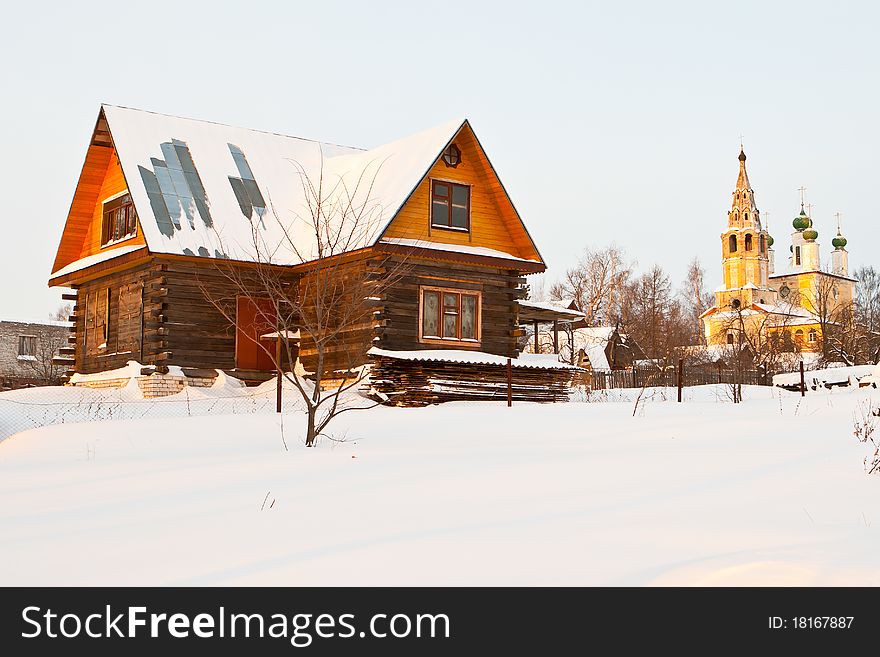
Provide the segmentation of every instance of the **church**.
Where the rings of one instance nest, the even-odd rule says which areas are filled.
[[[762,220],[746,170],[746,156],[742,148],[739,157],[739,171],[726,229],[721,235],[723,284],[715,289],[715,304],[701,315],[706,342],[709,346],[740,345],[744,342],[767,345],[773,343],[782,351],[819,354],[824,331],[834,324],[840,313],[850,308],[854,298],[856,280],[849,276],[846,243],[838,225],[830,260],[830,268],[822,268],[817,230],[802,201],[800,213],[793,220],[788,262],[784,270],[775,271],[773,240]]]

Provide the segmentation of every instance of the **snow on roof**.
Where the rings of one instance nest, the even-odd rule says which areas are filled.
[[[566,305],[560,305],[556,303],[542,301],[524,300],[518,300],[517,302],[520,306],[542,310],[547,310],[553,312],[582,318],[586,317],[585,313],[568,308]]]
[[[404,238],[382,238],[379,242],[385,244],[389,244],[419,248],[433,249],[434,250],[485,256],[525,262],[539,262],[539,261],[521,258],[505,252],[485,247],[431,242]]]
[[[114,106],[104,105],[103,110],[150,252],[251,260],[255,257],[254,237],[269,250],[283,242],[287,233],[300,254],[296,262],[316,258],[315,237],[309,227],[310,218],[306,185],[322,183],[325,203],[347,205],[350,197],[355,208],[364,208],[366,218],[354,232],[348,251],[372,244],[465,122],[459,119],[368,151],[271,133]],[[338,222],[345,228],[354,228],[350,213]]]
[[[63,276],[86,268],[99,263],[142,249],[146,251],[144,245],[138,244],[113,248],[79,259],[52,273],[52,278]]]
[[[31,319],[23,319],[19,318],[17,319],[0,319],[0,323],[5,323],[25,325],[35,325],[68,328],[72,325],[70,321],[54,320],[47,319],[43,320]]]
[[[430,362],[449,362],[473,364],[498,365],[507,365],[507,357],[475,351],[435,349],[403,351],[389,350],[373,347],[367,353],[371,355],[406,360]],[[580,369],[575,366],[559,362],[558,356],[541,354],[522,354],[517,358],[511,359],[513,366],[540,369]]]
[[[753,305],[765,312],[773,314],[814,319],[817,317],[801,306],[797,306],[786,302],[780,302],[776,304],[770,304],[754,303]]]
[[[582,348],[593,369],[611,369],[605,350],[616,329],[614,326],[580,327],[571,331],[572,345],[569,344],[569,331],[563,331],[558,334],[560,352],[577,353]],[[619,333],[622,343],[627,341],[626,333]]]

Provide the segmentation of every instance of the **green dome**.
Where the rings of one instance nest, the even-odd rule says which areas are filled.
[[[836,249],[845,247],[848,241],[843,236],[839,234],[832,240],[832,244]]]
[[[818,233],[815,229],[809,228],[803,231],[803,236],[806,241],[814,241],[818,237]]]
[[[774,238],[770,235],[768,233],[767,240],[768,247],[772,247],[774,243]]]
[[[810,227],[811,223],[809,218],[803,210],[801,210],[800,214],[793,220],[792,224],[795,229],[801,231],[805,229]]]

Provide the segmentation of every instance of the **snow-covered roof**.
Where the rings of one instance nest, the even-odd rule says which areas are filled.
[[[448,252],[499,258],[524,262],[539,262],[539,261],[521,258],[505,252],[485,247],[431,242],[423,240],[417,240],[405,238],[392,238],[381,238],[380,243],[396,245],[409,247],[430,249]]]
[[[430,362],[445,362],[492,365],[506,365],[508,358],[503,356],[473,351],[436,349],[401,351],[384,349],[373,347],[367,353],[371,355],[406,360]],[[542,354],[522,354],[517,358],[511,359],[513,366],[537,369],[580,369],[575,366],[559,362],[558,356]]]
[[[348,250],[373,244],[448,144],[465,124],[462,118],[370,150],[361,149],[104,104],[103,110],[150,252],[250,260],[254,258],[254,235],[269,248],[280,244],[288,234],[300,253],[299,261],[317,257],[304,183],[323,184],[322,193],[330,203],[364,206],[368,219],[357,228]],[[339,222],[349,229],[353,225],[350,214]]]
[[[771,279],[776,279],[804,274],[822,274],[836,278],[852,281],[856,281],[857,279],[847,276],[817,269],[810,269],[808,270],[778,270],[768,276]]]
[[[101,251],[98,253],[79,259],[52,273],[53,278],[60,277],[115,258],[139,250],[144,250],[146,255],[146,250],[144,246],[140,244],[133,245],[121,246]]]
[[[69,328],[71,325],[71,321],[59,320],[53,320],[47,319],[43,320],[18,318],[16,319],[0,319],[0,323],[7,323],[23,325],[33,325]]]
[[[517,302],[521,309],[521,319],[523,315],[522,309],[527,309],[526,315],[528,310],[537,311],[536,315],[540,315],[542,311],[548,316],[556,315],[562,321],[572,321],[585,318],[585,314],[579,311],[570,309],[565,305],[560,305],[556,303],[542,301],[522,300],[518,300]]]

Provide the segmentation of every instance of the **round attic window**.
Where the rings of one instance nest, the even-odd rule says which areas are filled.
[[[456,144],[450,144],[443,153],[443,161],[447,166],[455,168],[461,163],[461,152]]]
[[[740,300],[735,298],[731,302],[731,307],[735,309],[739,309],[741,305],[741,301]]]

